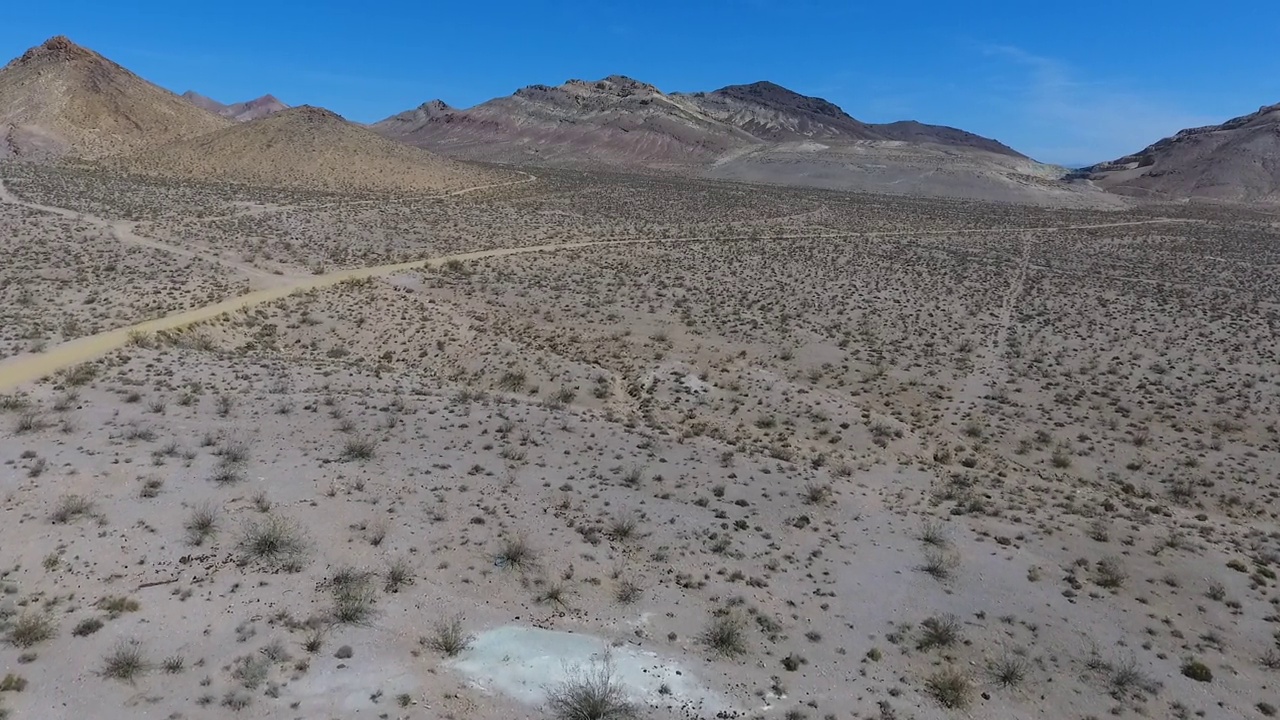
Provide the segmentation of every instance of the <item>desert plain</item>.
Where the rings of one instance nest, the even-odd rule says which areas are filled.
[[[605,688],[606,717],[931,719],[935,718],[1272,717],[1279,702],[1276,331],[1280,228],[1271,214],[1215,205],[1142,202],[1092,209],[835,192],[682,178],[484,165],[452,187],[393,194],[181,180],[92,164],[2,166],[0,392],[0,712],[12,718],[564,718],[576,691]]]

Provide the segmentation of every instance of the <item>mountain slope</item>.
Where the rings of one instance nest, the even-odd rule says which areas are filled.
[[[228,105],[191,91],[187,91],[181,96],[189,102],[208,111],[239,122],[245,122],[263,117],[289,108],[289,106],[280,101],[272,95],[268,94],[253,100]]]
[[[372,125],[375,131],[410,144],[463,157],[500,162],[530,161],[569,165],[601,165],[627,167],[660,167],[708,161],[725,151],[753,140],[748,134],[729,128],[682,99],[666,96],[652,86],[618,75],[595,82],[572,80],[558,87],[531,85],[508,97],[494,99],[467,110],[454,110],[438,100]]]
[[[1257,112],[1216,125],[1187,129],[1159,141],[1135,154],[1085,169],[1083,173],[1102,187],[1117,193],[1163,196],[1174,198],[1199,198],[1246,202],[1280,202],[1280,104],[1260,108]]]
[[[436,100],[372,125],[372,129],[388,137],[455,157],[496,162],[643,171],[674,171],[691,175],[753,182],[1003,200],[1088,203],[1102,196],[1098,191],[1058,182],[1063,169],[1037,163],[996,141],[953,128],[908,121],[884,124],[862,123],[822,98],[808,97],[769,82],[730,86],[712,92],[666,94],[651,85],[618,75],[591,82],[572,80],[558,87],[535,85],[462,111]]]
[[[439,157],[429,152],[387,140],[324,109],[300,106],[204,135],[155,148],[123,160],[121,165],[135,172],[199,180],[209,179],[251,185],[328,191],[394,193],[433,193],[508,181],[506,174]]]
[[[709,93],[675,94],[697,106],[702,112],[726,125],[740,129],[762,141],[779,141],[803,139],[827,140],[874,140],[883,139],[871,126],[853,119],[837,106],[823,99],[804,96],[770,82],[759,82],[748,85],[729,86]]]
[[[194,106],[175,95],[144,80],[106,58],[58,36],[30,50],[0,69],[0,157],[45,158],[67,155],[95,159],[129,153],[154,144],[160,144],[219,130],[230,122]]]

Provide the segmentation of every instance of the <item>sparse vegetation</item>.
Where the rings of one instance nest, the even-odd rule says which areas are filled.
[[[459,615],[446,619],[438,620],[432,625],[430,634],[422,639],[422,644],[429,648],[446,656],[451,657],[457,656],[468,648],[474,639],[472,635],[466,632],[463,617]]]
[[[733,657],[746,654],[748,650],[746,635],[746,624],[738,614],[730,611],[715,613],[701,634],[701,641],[716,654],[727,657]]]
[[[55,524],[64,524],[73,522],[79,518],[91,514],[94,506],[92,501],[82,495],[74,494],[68,494],[62,496],[58,501],[50,517]]]
[[[929,676],[924,683],[927,691],[938,703],[947,708],[962,709],[969,706],[973,690],[972,681],[964,672],[951,666],[947,666]]]
[[[217,531],[219,513],[215,505],[209,504],[201,504],[192,510],[184,526],[187,534],[186,538],[189,545],[200,546],[215,535]]]
[[[585,668],[575,668],[569,672],[569,679],[558,685],[547,689],[547,706],[556,720],[631,720],[639,716],[637,709],[627,698],[625,689],[616,678],[610,658],[606,658]]]
[[[244,562],[257,561],[286,568],[297,565],[304,559],[308,547],[306,539],[300,527],[294,522],[279,515],[268,513],[246,520],[242,528],[238,545]]]
[[[138,640],[126,639],[118,642],[104,658],[101,672],[104,677],[128,683],[132,683],[142,674],[147,671],[148,666],[142,646]]]
[[[52,638],[56,635],[57,627],[56,623],[52,617],[45,613],[29,611],[18,616],[9,631],[7,641],[12,645],[19,648],[29,648]]]

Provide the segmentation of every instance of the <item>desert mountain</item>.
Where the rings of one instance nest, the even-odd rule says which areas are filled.
[[[1280,202],[1280,104],[1260,108],[1257,112],[1230,120],[1222,124],[1182,130],[1173,136],[1163,139],[1135,154],[1088,168],[1083,172],[1100,186],[1118,193],[1183,198],[1198,198],[1250,202]]]
[[[129,169],[141,173],[202,180],[209,179],[250,185],[318,190],[390,193],[409,192],[440,192],[500,182],[509,179],[504,174],[443,158],[424,150],[390,141],[327,110],[302,105],[211,133],[155,148],[120,161]]]
[[[94,159],[129,153],[146,147],[217,131],[230,122],[194,106],[175,95],[141,78],[98,54],[59,36],[31,49],[0,70],[0,157],[44,158],[68,155]]]
[[[665,95],[652,86],[617,75],[592,83],[574,79],[558,87],[533,85],[467,110],[454,110],[438,100],[375,124],[373,130],[403,142],[463,157],[503,162],[534,161],[568,165],[602,165],[626,167],[661,167],[710,161],[725,151],[754,142],[752,136],[705,114],[696,104],[679,97]]]
[[[535,85],[462,111],[437,100],[374,124],[372,129],[388,137],[455,157],[505,163],[528,163],[558,166],[675,171],[699,176],[755,182],[1003,200],[1078,199],[1099,194],[1057,182],[1063,169],[1037,163],[996,141],[953,128],[909,121],[883,124],[862,123],[824,99],[805,96],[769,82],[730,86],[709,93],[664,93],[652,85],[619,75],[592,82],[573,79],[560,86]]]
[[[187,101],[208,111],[239,122],[245,122],[263,117],[286,109],[290,107],[270,94],[248,101],[230,104],[224,104],[190,90],[181,95]]]

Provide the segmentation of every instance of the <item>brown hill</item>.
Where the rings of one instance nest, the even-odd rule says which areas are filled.
[[[1245,202],[1280,203],[1280,104],[1260,108],[1257,112],[1230,120],[1222,124],[1182,130],[1174,136],[1163,139],[1137,153],[1086,169],[1083,173],[1102,187],[1117,193],[1166,197],[1178,199],[1197,198]]]
[[[129,170],[149,174],[201,180],[210,179],[249,185],[347,192],[410,193],[434,193],[503,182],[511,178],[501,173],[442,158],[429,152],[388,140],[325,109],[302,106],[147,151],[122,161]]]
[[[952,128],[909,121],[873,125],[854,119],[832,103],[765,82],[733,86],[706,93],[664,93],[652,85],[619,75],[592,82],[571,80],[558,87],[535,85],[462,111],[436,101],[376,123],[371,128],[388,137],[454,157],[505,163],[524,163],[637,171],[659,170],[740,181],[1002,200],[1086,203],[1103,195],[1095,190],[1058,182],[1064,170],[1037,163],[996,141]]]
[[[59,36],[31,49],[0,70],[0,157],[45,158],[67,155],[95,159],[133,152],[142,148],[216,131],[226,126],[229,121],[193,106],[175,95],[148,82],[98,54]]]
[[[185,100],[208,111],[239,122],[246,122],[266,116],[289,108],[290,107],[270,94],[248,101],[230,104],[225,104],[190,90],[181,95]]]

